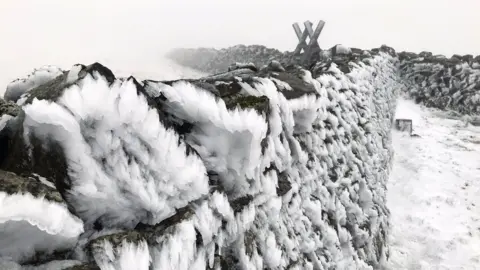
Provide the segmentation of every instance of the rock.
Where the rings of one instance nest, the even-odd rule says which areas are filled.
[[[0,117],[6,114],[15,117],[19,114],[20,110],[21,110],[19,106],[13,102],[4,100],[0,98]]]
[[[75,133],[75,124],[84,131],[93,128],[95,124],[101,123],[102,119],[88,118],[77,118],[72,126],[64,126],[57,124],[48,129],[42,129],[49,124],[42,122],[38,128],[36,120],[22,112],[17,118],[10,121],[8,126],[0,134],[0,142],[6,153],[0,161],[0,169],[20,173],[31,174],[35,173],[53,180],[57,189],[66,201],[71,212],[81,217],[86,222],[86,227],[90,229],[96,224],[107,229],[115,219],[110,212],[108,216],[101,213],[82,212],[84,207],[78,200],[85,198],[83,193],[75,192],[72,196],[72,191],[83,183],[72,183],[72,175],[78,174],[67,163],[73,153],[69,152],[68,146],[65,142],[68,137],[78,136],[79,140],[94,147],[97,142],[95,137],[91,138],[89,134]],[[29,91],[25,103],[32,107],[34,98],[40,104],[39,100],[46,100],[57,102],[67,87],[75,84],[82,85],[84,78],[89,75],[94,81],[105,82],[107,86],[97,86],[108,88],[107,91],[114,91],[109,88],[114,83],[118,86],[122,83],[134,86],[139,99],[147,101],[148,105],[141,105],[148,109],[152,108],[158,112],[159,116],[158,120],[155,124],[161,128],[169,128],[174,125],[163,117],[161,105],[147,94],[145,88],[132,78],[124,79],[116,79],[110,70],[98,63],[88,66],[78,65],[69,72],[49,82]],[[126,226],[134,227],[141,219],[154,219],[151,213],[146,210],[142,214],[141,210],[132,209],[130,215],[143,215],[139,220],[131,219],[132,224]],[[106,159],[101,156],[95,162],[95,166],[107,166],[101,170],[110,170]],[[111,198],[117,202],[97,209],[105,211],[109,206],[114,207],[124,199],[120,196]],[[140,196],[130,194],[131,189],[120,193],[129,196],[129,202],[134,198],[142,200]],[[57,134],[69,134],[64,138],[50,139]],[[121,150],[126,155],[134,155],[124,146]],[[208,193],[208,186],[206,176],[203,189]],[[123,125],[121,131],[133,124],[129,122]],[[121,216],[128,219],[126,212],[123,208]],[[112,126],[118,134],[120,126]],[[195,155],[191,150],[187,147],[186,152]],[[26,125],[30,130],[24,136]],[[64,105],[70,111],[79,107],[69,108]],[[158,211],[167,211],[165,207]],[[112,175],[111,179],[119,180]],[[97,200],[103,200],[100,195]],[[48,136],[43,135],[52,131]],[[31,114],[36,112],[30,110]],[[125,145],[129,143],[120,142]],[[75,106],[80,104],[70,105]]]
[[[101,76],[105,78],[110,84],[116,79],[114,75],[109,69],[102,65],[98,63],[94,63],[88,66],[80,65],[76,65],[80,67],[80,69],[72,71],[76,74],[72,74],[69,72],[65,72],[61,75],[37,87],[31,89],[28,94],[26,99],[25,104],[30,104],[34,99],[56,101],[63,93],[65,89],[83,79],[88,75],[95,77]]]
[[[467,55],[463,55],[461,58],[462,61],[470,63],[473,62],[474,58],[473,55],[469,54]]]
[[[4,150],[0,156],[0,169],[24,175],[38,174],[54,181],[57,188],[61,193],[68,188],[68,184],[64,180],[68,179],[67,172],[67,165],[62,148],[54,141],[49,141],[45,142],[31,134],[27,134],[28,144],[24,139],[24,128],[23,123],[25,119],[25,113],[22,111],[18,117],[9,121],[7,126],[0,131],[0,148]]]
[[[453,55],[450,59],[451,62],[455,64],[461,63],[462,61],[462,60],[461,56],[457,55]]]
[[[352,53],[350,49],[350,48],[347,47],[340,44],[337,44],[330,49],[333,57],[340,56],[348,55]]]
[[[428,58],[433,56],[433,54],[431,52],[423,51],[419,54],[419,58],[420,57]]]
[[[232,71],[240,69],[249,69],[255,72],[258,72],[258,70],[256,66],[252,63],[239,63],[237,62],[229,66],[228,70],[229,72]]]
[[[390,55],[391,56],[395,56],[397,55],[395,50],[393,48],[386,45],[382,45],[380,48],[380,52],[381,51]]]
[[[283,172],[278,175],[278,185],[276,190],[278,196],[282,196],[288,193],[288,191],[290,191],[292,187],[291,182],[289,181],[287,173]]]
[[[0,214],[0,257],[9,257],[21,264],[39,264],[51,261],[68,259],[70,251],[74,246],[78,237],[83,231],[83,223],[78,219],[70,214],[60,194],[55,188],[31,178],[22,177],[13,173],[0,170],[0,206],[3,210]],[[26,240],[30,245],[24,245]]]
[[[273,60],[269,62],[268,67],[269,71],[278,72],[285,72],[285,69],[279,61]]]
[[[101,270],[98,266],[97,264],[92,262],[93,263],[86,263],[73,266],[63,269],[65,270]]]
[[[7,87],[6,91],[4,95],[5,100],[15,102],[25,93],[50,81],[63,74],[63,71],[56,67],[52,66],[45,66],[35,70],[25,78],[16,80],[10,83]]]
[[[316,90],[314,86],[304,81],[303,79],[299,78],[300,74],[295,74],[295,71],[283,72],[275,73],[271,75],[273,78],[277,79],[286,83],[290,86],[292,90],[280,90],[284,96],[288,99],[293,99],[309,94],[316,94]]]
[[[251,108],[256,110],[259,114],[263,114],[268,115],[269,113],[269,99],[265,96],[255,97],[257,96],[236,96],[238,97],[230,98],[225,98],[226,102],[226,105],[228,109],[233,109],[237,108],[244,109]]]
[[[11,172],[0,170],[0,192],[4,192],[9,195],[18,194],[24,194],[28,193],[36,197],[44,198],[49,201],[60,203],[64,203],[64,202],[59,192],[54,188],[44,184],[32,178],[27,178],[21,177]]]
[[[239,198],[231,202],[231,206],[234,211],[235,214],[241,212],[245,207],[251,203],[254,198],[250,195],[246,195],[246,196]]]
[[[409,60],[420,57],[416,54],[411,52],[407,52],[403,51],[405,52],[400,52],[398,55],[398,56],[401,61],[405,60]]]

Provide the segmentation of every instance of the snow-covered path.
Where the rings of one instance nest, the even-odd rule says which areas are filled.
[[[406,100],[400,100],[397,109],[397,118],[412,118],[414,132],[422,137],[411,137],[406,133],[394,132],[395,162],[388,186],[388,205],[391,211],[391,221],[392,229],[390,242],[391,246],[390,269],[480,269],[480,127],[466,126],[463,121],[446,118],[446,113],[424,108]]]

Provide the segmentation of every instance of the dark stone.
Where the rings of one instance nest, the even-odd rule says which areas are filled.
[[[82,68],[78,74],[78,79],[73,82],[67,82],[68,71],[52,80],[33,89],[29,91],[27,100],[26,100],[25,104],[31,103],[35,98],[39,100],[46,100],[55,101],[62,95],[64,90],[70,86],[77,83],[80,80],[84,78],[89,74],[93,76],[97,74],[106,78],[107,82],[112,83],[115,81],[115,77],[112,71],[107,68],[99,63],[94,63],[88,66],[80,65]]]
[[[388,54],[392,56],[396,56],[397,55],[395,50],[392,48],[386,45],[382,45],[380,48],[380,51]]]
[[[67,260],[71,259],[71,251],[67,249],[67,250],[63,249],[65,250],[56,250],[52,252],[36,252],[35,255],[27,260],[21,262],[22,265],[36,266],[48,263],[48,262],[56,260]]]
[[[68,268],[63,269],[66,270],[100,270],[100,269],[96,263],[92,262],[93,263],[86,263],[78,265],[73,266]]]
[[[246,195],[246,196],[239,198],[230,202],[230,204],[235,214],[242,211],[246,206],[248,206],[253,199],[253,196],[249,195]]]
[[[277,196],[282,196],[289,192],[290,191],[292,187],[291,183],[288,178],[288,176],[286,172],[280,172],[282,173],[278,173],[278,186],[276,190],[277,192]]]
[[[247,230],[249,231],[245,232],[244,236],[245,254],[246,252],[247,256],[251,257],[256,249],[256,243],[255,238],[256,240],[255,234],[251,231],[253,230]]]
[[[332,56],[333,57],[343,55],[341,56],[350,54],[352,53],[346,53],[340,50],[339,51],[339,47],[344,47],[348,49],[348,50],[350,49],[340,44],[338,44],[334,46],[330,49]]]
[[[238,265],[238,260],[232,252],[229,252],[221,256],[219,256],[220,264],[220,269],[223,270],[239,270],[240,268]]]
[[[191,205],[178,209],[175,214],[159,223],[154,225],[140,223],[132,230],[102,236],[90,241],[87,246],[87,254],[94,254],[98,252],[103,252],[103,242],[106,241],[110,242],[114,248],[119,247],[122,243],[124,241],[135,244],[138,244],[144,240],[147,244],[156,246],[158,243],[157,239],[161,236],[167,234],[172,233],[174,226],[187,219],[190,219],[195,213],[193,208]],[[197,242],[202,240],[200,235],[200,239],[197,238]]]
[[[290,85],[293,90],[287,90],[283,91],[279,90],[287,99],[295,99],[307,94],[316,94],[316,88],[311,84],[306,83],[303,79],[299,78],[296,74],[292,74],[291,72],[279,72],[281,73],[272,74],[272,77],[285,82]]]
[[[228,72],[240,69],[249,69],[255,72],[258,72],[258,70],[254,63],[240,63],[236,62],[228,67]]]
[[[420,57],[428,58],[433,56],[433,54],[431,52],[423,51],[419,54],[419,58]]]
[[[103,250],[103,242],[106,241],[110,242],[114,248],[115,248],[121,245],[123,241],[129,242],[130,243],[137,244],[143,241],[146,241],[145,235],[138,231],[133,230],[119,233],[112,234],[99,237],[89,242],[88,247],[91,254],[94,254],[95,252]]]
[[[228,109],[234,109],[238,107],[239,108],[243,109],[252,108],[256,110],[259,114],[263,114],[264,112],[267,116],[269,113],[269,101],[268,97],[264,96],[256,97],[258,96],[237,96],[237,97],[225,99],[225,102]]]
[[[60,194],[57,190],[42,183],[32,178],[23,177],[19,176],[14,173],[0,170],[0,191],[4,192],[10,195],[17,194],[23,194],[28,193],[36,197],[41,197],[53,202],[62,203],[64,202]]]
[[[191,83],[196,86],[196,87],[201,88],[211,93],[216,96],[221,96],[221,94],[220,89],[213,84],[201,81],[192,81]]]
[[[195,212],[192,206],[189,205],[182,208],[177,209],[176,213],[170,217],[155,225],[151,225],[140,223],[136,226],[134,231],[130,232],[135,232],[139,234],[148,241],[155,238],[154,236],[158,236],[163,235],[166,230],[174,225],[178,224],[184,220],[191,218]]]
[[[468,55],[464,55],[461,57],[462,61],[466,62],[471,63],[474,59],[473,55],[469,54]]]
[[[69,184],[64,180],[68,179],[67,169],[67,165],[62,147],[52,140],[48,139],[41,140],[35,137],[31,134],[27,136],[31,145],[27,145],[24,141],[23,122],[25,116],[23,110],[18,117],[9,121],[8,125],[0,132],[1,147],[7,151],[0,161],[0,169],[23,175],[30,175],[34,173],[38,174],[46,178],[54,181],[58,191],[63,194],[65,190],[69,188]]]
[[[221,97],[225,97],[235,95],[239,93],[242,89],[241,85],[237,82],[231,82],[227,83],[221,82],[222,83],[217,83],[215,86],[219,93],[220,98]]]
[[[16,103],[9,101],[5,101],[5,100],[0,98],[0,117],[5,114],[7,114],[15,117],[16,116],[18,115],[21,110],[20,105],[19,107]]]
[[[284,72],[285,70],[285,69],[280,62],[276,61],[277,60],[273,60],[271,61],[270,61],[267,67],[269,71],[278,72]]]

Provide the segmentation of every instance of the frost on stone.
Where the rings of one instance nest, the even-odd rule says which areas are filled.
[[[33,179],[21,177],[14,174],[0,170],[0,215],[0,257],[6,257],[18,262],[27,262],[34,257],[38,260],[49,257],[52,253],[71,249],[75,244],[78,237],[83,231],[83,223],[69,212],[59,193],[54,189],[43,184]]]
[[[72,85],[59,97],[56,103],[34,99],[32,103],[24,107],[26,117],[24,123],[25,131],[43,139],[52,138],[63,148],[67,160],[70,160],[68,173],[70,189],[64,194],[68,203],[81,218],[88,224],[98,223],[107,227],[121,226],[129,228],[133,227],[139,222],[156,223],[173,214],[176,208],[185,206],[189,201],[197,199],[208,192],[208,182],[205,166],[197,156],[187,153],[186,146],[173,131],[164,127],[160,121],[157,111],[149,107],[145,98],[138,94],[133,80],[117,81],[111,85],[104,77],[95,78],[89,75],[81,81],[80,85]]]
[[[16,117],[20,114],[21,110],[20,106],[11,101],[4,101],[6,100],[0,98],[0,160],[1,160],[6,151],[5,141],[6,133],[7,132],[3,131],[6,126],[7,126],[8,122]]]
[[[392,159],[390,132],[396,97],[402,87],[397,68],[398,61],[390,49],[383,47],[366,53],[354,49],[341,57],[313,65],[311,70],[296,66],[269,65],[259,70],[249,65],[238,64],[228,72],[193,80],[139,82],[133,78],[116,78],[112,72],[98,63],[89,66],[77,65],[54,80],[30,90],[22,104],[21,117],[9,120],[7,142],[10,147],[0,165],[14,171],[26,171],[32,176],[27,183],[43,186],[30,196],[50,196],[44,190],[53,189],[69,210],[83,221],[85,231],[76,241],[69,258],[83,263],[77,267],[94,264],[103,269],[379,269],[388,255],[388,210],[385,206],[385,187]],[[260,55],[264,47],[237,47],[236,51]]]
[[[16,102],[22,95],[30,90],[48,82],[63,74],[63,71],[57,67],[53,66],[44,66],[35,70],[25,78],[19,79],[13,81],[8,85],[4,95],[4,100]]]
[[[363,267],[378,267],[387,259],[386,238],[388,234],[388,211],[385,207],[385,193],[384,184],[388,177],[392,152],[390,141],[391,116],[395,107],[395,99],[401,87],[396,68],[396,60],[388,54],[380,53],[368,63],[359,63],[347,76],[333,64],[330,69],[331,74],[314,79],[308,71],[293,73],[272,73],[272,80],[256,78],[248,82],[244,80],[227,81],[216,85],[240,85],[238,91],[254,97],[265,96],[270,102],[269,114],[258,114],[266,120],[267,133],[259,133],[265,124],[251,120],[245,123],[238,119],[236,129],[229,120],[238,111],[225,108],[225,97],[195,86],[191,83],[178,82],[170,85],[148,81],[147,86],[160,100],[170,116],[180,123],[188,123],[190,127],[185,134],[186,141],[196,149],[210,172],[214,172],[220,184],[225,189],[230,205],[237,196],[253,195],[251,202],[256,207],[253,223],[245,228],[237,240],[224,248],[224,254],[233,254],[235,265],[244,268],[285,268],[297,263],[302,267],[324,268],[334,266],[344,269]],[[244,129],[243,138],[259,138],[248,143],[237,140],[232,142],[246,150],[258,147],[261,151],[255,155],[256,162],[242,163],[248,167],[238,167],[238,160],[248,161],[242,152],[232,152],[235,146],[221,137],[230,137]],[[280,179],[289,186],[282,199],[277,196]],[[215,138],[213,144],[202,138]],[[208,133],[213,123],[215,132]],[[372,132],[379,130],[382,135]],[[308,261],[300,261],[307,256]],[[232,162],[237,156],[241,158]]]

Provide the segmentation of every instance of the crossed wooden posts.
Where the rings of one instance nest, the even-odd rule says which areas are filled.
[[[318,43],[318,39],[320,34],[323,29],[325,22],[320,20],[314,32],[312,26],[313,26],[312,22],[308,21],[304,21],[305,30],[302,32],[298,23],[295,23],[292,25],[298,38],[299,42],[294,52],[295,56],[301,55],[303,49],[303,54],[302,61],[305,61],[309,59],[311,55],[314,51],[319,51],[320,47]],[[307,36],[309,40],[307,45]]]

